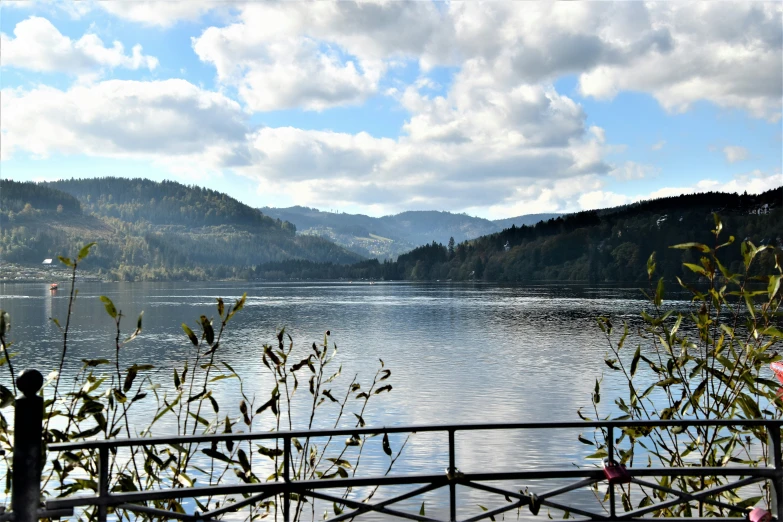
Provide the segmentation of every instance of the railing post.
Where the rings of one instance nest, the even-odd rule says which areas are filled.
[[[450,478],[449,482],[450,522],[456,522],[456,486],[454,479],[457,469],[455,463],[455,429],[449,429],[448,433],[449,441],[448,439],[449,451],[449,472]]]
[[[43,441],[43,398],[37,395],[43,383],[43,377],[38,371],[29,369],[21,372],[16,382],[17,386],[21,393],[16,399],[14,414],[14,442],[12,486],[12,508],[15,522],[34,522],[38,520],[38,511],[40,503],[40,486],[42,467]]]
[[[98,522],[106,522],[108,513],[108,506],[109,486],[110,479],[109,472],[109,449],[106,445],[99,448],[99,475],[98,479],[99,487],[99,495],[101,502],[98,506]]]
[[[783,458],[781,454],[781,424],[778,422],[773,422],[767,425],[770,442],[770,448],[773,458],[773,464],[775,468],[775,474],[773,482],[773,487],[771,507],[773,512],[777,517],[778,521],[783,521]]]
[[[614,462],[614,438],[613,427],[609,426],[607,429],[607,451],[610,464]],[[609,481],[609,491],[610,513],[610,518],[616,518],[615,489],[613,482]]]
[[[290,467],[291,439],[289,435],[284,438],[284,468],[283,473],[284,482],[286,485],[284,493],[284,504],[283,508],[284,522],[289,522],[290,518]]]

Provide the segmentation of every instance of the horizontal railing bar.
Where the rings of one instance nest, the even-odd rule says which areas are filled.
[[[101,505],[114,506],[127,503],[218,495],[253,493],[267,493],[271,495],[285,492],[302,493],[319,489],[331,489],[352,487],[413,484],[447,485],[449,481],[444,474],[438,475],[408,475],[322,480],[313,480],[271,483],[215,485],[189,488],[174,488],[137,492],[124,492],[111,494],[107,496],[78,496],[48,500],[46,506],[50,509],[56,509],[90,505]],[[684,468],[648,468],[628,469],[630,476],[748,476],[752,481],[775,476],[775,470],[771,468],[704,467],[688,467]],[[603,479],[603,471],[599,469],[571,469],[564,470],[533,470],[514,472],[486,473],[466,473],[460,477],[460,481],[471,482],[513,480],[525,479],[530,480],[542,479],[575,478]]]
[[[187,488],[171,488],[147,491],[140,491],[115,493],[104,497],[96,496],[77,496],[48,500],[46,504],[48,508],[56,508],[73,507],[89,505],[107,505],[112,506],[127,503],[184,498],[194,498],[202,496],[253,493],[262,493],[279,494],[287,491],[293,493],[302,493],[315,489],[331,489],[351,487],[435,483],[446,485],[448,479],[443,475],[405,475],[403,476],[387,476],[360,478],[296,481],[288,482],[218,485]]]
[[[327,430],[309,430],[201,435],[100,440],[51,444],[48,449],[55,451],[98,448],[103,446],[114,447],[123,447],[141,445],[153,445],[232,441],[278,439],[308,437],[313,438],[339,436],[356,434],[361,435],[392,433],[408,433],[431,432],[500,430],[533,429],[559,429],[645,427],[708,426],[779,427],[783,424],[783,420],[749,419],[677,419],[673,420],[581,421],[553,422],[501,423],[399,426],[331,429]]]

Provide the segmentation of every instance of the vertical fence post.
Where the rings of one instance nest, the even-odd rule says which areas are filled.
[[[456,486],[454,479],[456,475],[455,454],[455,429],[449,429],[448,433],[449,441],[448,439],[449,451],[449,480],[450,522],[456,522]]]
[[[285,436],[284,439],[284,456],[283,454],[284,464],[283,478],[285,483],[283,513],[284,515],[284,522],[289,522],[290,518],[290,469],[291,465],[290,461],[291,447],[291,440],[290,436]]]
[[[770,450],[772,454],[775,473],[773,481],[772,502],[771,508],[777,517],[778,521],[783,521],[783,458],[781,454],[781,426],[780,422],[772,422],[767,425],[768,433],[770,441]]]
[[[609,426],[607,429],[607,451],[610,464],[614,462],[614,436],[613,427]],[[615,489],[613,482],[609,481],[609,486],[610,518],[616,518]]]
[[[110,480],[109,471],[109,449],[106,445],[99,447],[99,475],[98,479],[100,503],[98,506],[98,522],[106,522],[108,513],[108,508],[109,484]]]
[[[43,398],[37,395],[43,383],[43,377],[38,371],[28,369],[20,373],[16,383],[21,393],[16,399],[14,414],[14,442],[12,486],[12,508],[16,522],[34,522],[38,520],[38,511],[40,503],[40,486],[42,466],[43,440]]]

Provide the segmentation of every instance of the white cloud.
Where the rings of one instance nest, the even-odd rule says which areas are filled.
[[[723,148],[723,152],[726,159],[729,163],[733,163],[747,159],[748,155],[748,151],[746,148],[739,146],[727,146]]]
[[[666,144],[666,140],[661,140],[651,146],[651,150],[658,151],[663,149]]]
[[[617,63],[603,61],[581,73],[579,81],[580,90],[584,95],[610,99],[623,89],[649,92],[670,112],[684,112],[697,100],[708,100],[722,107],[742,108],[754,116],[775,121],[780,119],[783,69],[782,45],[783,37],[781,4],[753,2],[743,3],[664,2],[651,4],[644,8],[647,21],[644,25],[648,31],[655,27],[662,39],[645,53]],[[632,40],[627,40],[630,45],[641,42]]]
[[[195,0],[176,0],[158,1],[136,0],[124,0],[122,1],[97,1],[96,5],[114,15],[122,18],[147,25],[169,27],[180,21],[194,21],[210,10],[222,7],[219,3],[213,1]]]
[[[204,14],[210,11],[226,11],[230,4],[218,2],[211,0],[172,0],[160,1],[138,0],[2,0],[2,7],[55,14],[63,12],[75,19],[81,18],[97,9],[106,11],[117,17],[146,25],[167,28],[181,21],[194,21]]]
[[[144,68],[154,70],[158,64],[157,58],[142,54],[142,47],[138,45],[134,46],[130,55],[126,54],[122,43],[115,41],[112,47],[106,47],[100,38],[94,34],[87,33],[77,40],[73,40],[62,34],[48,19],[32,16],[18,23],[14,29],[12,38],[3,33],[0,36],[0,44],[2,48],[2,65],[46,72],[63,72],[73,74],[89,73],[104,67],[110,68],[121,67],[132,69]]]
[[[5,160],[21,150],[38,157],[45,157],[53,153],[86,155],[98,157],[146,159],[172,166],[197,165],[206,170],[250,163],[252,154],[247,146],[245,116],[236,102],[216,93],[205,91],[183,80],[172,80],[149,82],[111,80],[89,85],[76,85],[65,91],[43,86],[31,90],[3,89],[0,96],[3,117],[0,129],[3,136],[2,156]]]
[[[275,102],[311,108],[356,103],[377,90],[379,81],[394,64],[413,59],[425,71],[440,65],[460,67],[463,71],[478,64],[498,90],[549,82],[565,74],[577,74],[582,95],[609,99],[624,89],[651,93],[668,111],[683,112],[698,100],[708,100],[722,107],[741,108],[756,117],[774,120],[780,117],[783,92],[783,9],[779,3],[742,2],[734,3],[621,2],[583,3],[456,2],[447,4],[377,1],[361,2],[268,2],[239,5],[236,21],[222,27],[210,27],[194,41],[194,49],[201,59],[215,65],[220,81],[244,87],[250,106],[263,110]],[[282,96],[295,80],[277,85],[267,78],[266,72],[287,72],[296,80],[322,72],[328,80],[323,88],[316,84],[289,96]],[[319,52],[299,52],[305,45],[315,46]]]
[[[641,164],[631,161],[627,161],[612,170],[609,175],[620,181],[625,181],[642,179],[654,176],[658,173],[658,169],[650,165]]]

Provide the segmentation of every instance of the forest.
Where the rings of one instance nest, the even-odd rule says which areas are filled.
[[[725,231],[739,242],[747,238],[757,245],[770,244],[783,247],[783,187],[757,195],[716,193],[694,194],[646,201],[620,207],[567,214],[531,225],[515,226],[470,240],[426,243],[390,260],[367,259],[321,237],[297,233],[294,224],[268,216],[222,193],[168,181],[160,183],[142,179],[100,178],[40,183],[0,181],[0,258],[4,262],[37,265],[45,258],[68,255],[79,246],[96,240],[97,246],[82,267],[108,279],[139,280],[245,279],[250,280],[436,280],[510,282],[637,282],[646,278],[645,263],[651,252],[657,251],[659,273],[669,279],[683,275],[682,262],[698,262],[695,253],[668,250],[670,245],[691,241],[709,242],[714,211],[722,217]],[[742,257],[738,247],[725,249],[730,271],[738,272]],[[760,268],[772,261],[771,256],[762,256]]]
[[[0,258],[4,262],[39,265],[44,258],[69,255],[80,245],[95,241],[97,245],[82,267],[110,279],[129,280],[160,280],[246,278],[254,276],[252,268],[260,262],[275,262],[294,258],[352,264],[363,258],[321,238],[297,235],[295,226],[288,222],[272,218],[222,193],[168,181],[160,183],[142,179],[98,178],[41,183],[0,180]]]
[[[255,277],[263,279],[326,279],[443,280],[511,282],[637,282],[646,280],[645,262],[653,251],[657,252],[659,274],[670,280],[677,276],[692,279],[691,274],[683,271],[682,262],[698,262],[698,257],[691,251],[669,250],[670,245],[692,241],[711,243],[710,231],[714,226],[713,211],[722,216],[725,237],[733,234],[738,244],[723,251],[732,271],[739,272],[742,259],[738,243],[747,238],[757,245],[770,244],[783,248],[783,187],[759,195],[707,193],[657,199],[616,208],[581,212],[558,217],[531,226],[511,227],[500,232],[456,244],[450,242],[446,245],[435,242],[421,246],[399,257],[396,262],[364,262],[350,266],[338,266],[326,263],[266,263],[255,267]],[[771,256],[762,256],[760,267],[774,262]]]

